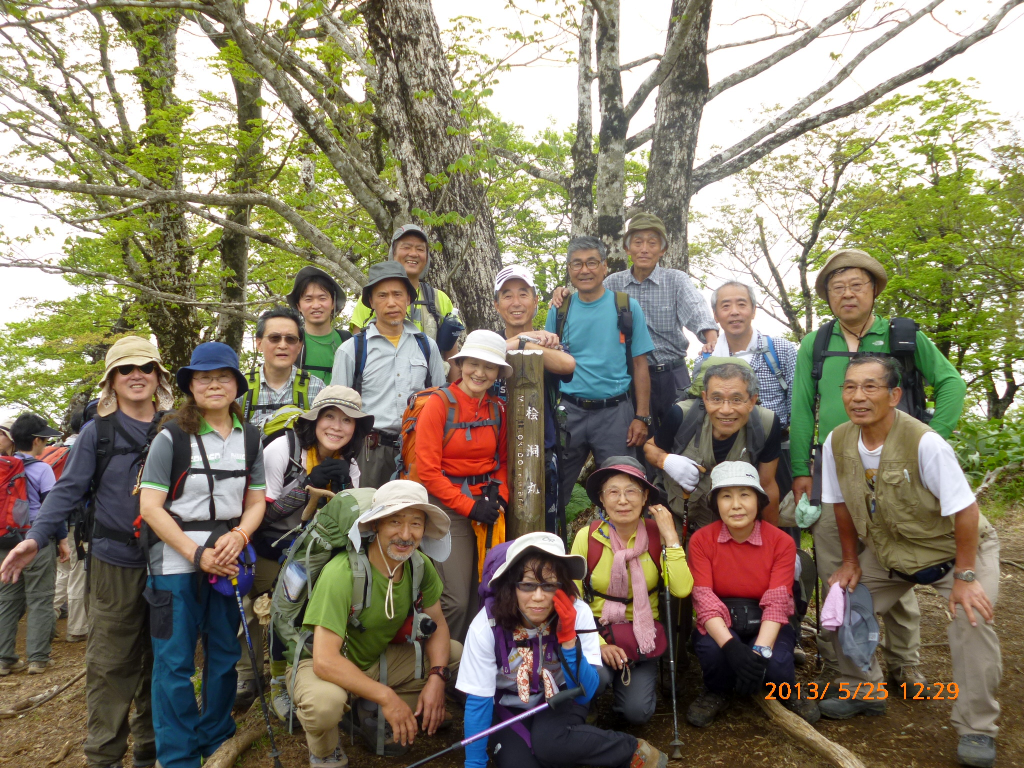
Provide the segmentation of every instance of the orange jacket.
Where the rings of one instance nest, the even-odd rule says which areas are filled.
[[[495,443],[495,431],[493,426],[476,427],[470,430],[471,440],[466,439],[466,429],[457,429],[447,444],[443,446],[445,426],[449,405],[443,394],[431,396],[422,408],[416,428],[416,466],[421,482],[431,494],[452,510],[467,517],[475,500],[463,494],[460,486],[452,482],[451,477],[464,477],[488,474],[501,483],[499,494],[507,503],[508,499],[507,476],[507,442],[504,404],[488,393],[481,401],[469,396],[458,387],[456,382],[449,387],[456,400],[455,422],[485,421],[491,418],[491,402],[498,402],[501,419],[497,447]],[[483,483],[469,488],[476,496],[483,492]],[[500,465],[495,472],[496,447]]]

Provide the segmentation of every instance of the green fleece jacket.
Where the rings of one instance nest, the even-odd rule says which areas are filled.
[[[929,425],[946,439],[955,430],[963,409],[966,385],[956,369],[927,336],[918,330],[915,357],[915,366],[933,388],[935,414]],[[793,477],[810,476],[810,457],[813,438],[815,383],[811,376],[814,341],[818,331],[813,331],[803,339],[798,353],[793,386],[790,434]],[[822,442],[833,429],[848,420],[840,391],[849,359],[838,357],[825,357],[822,377],[818,384],[820,395],[818,439]],[[861,341],[859,351],[888,353],[889,318],[877,316],[869,331]],[[831,351],[848,351],[847,343],[837,322],[826,348]]]

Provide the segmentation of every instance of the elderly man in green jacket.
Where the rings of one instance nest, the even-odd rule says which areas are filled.
[[[823,443],[832,430],[849,420],[840,393],[849,359],[857,352],[893,353],[898,342],[908,360],[912,354],[913,366],[905,366],[905,375],[921,375],[932,386],[935,408],[928,425],[946,439],[954,430],[962,413],[966,385],[956,369],[927,336],[911,327],[909,335],[901,331],[910,322],[875,315],[874,302],[887,285],[887,274],[882,264],[863,251],[844,248],[831,256],[817,276],[815,287],[819,296],[828,303],[836,318],[803,338],[798,354],[792,394],[791,445],[794,500],[812,494],[812,448]],[[918,667],[920,659],[920,611],[913,591],[908,591],[884,616],[885,626],[883,652],[892,685],[927,683]],[[830,575],[841,565],[842,555],[833,506],[825,503],[819,521],[812,527],[819,574]],[[833,678],[837,670],[831,632],[820,633],[817,646],[826,668],[822,678]],[[922,417],[923,402],[911,403],[912,387],[904,386],[905,395],[900,407]],[[828,333],[827,343],[815,343],[819,334]],[[815,439],[815,402],[817,396],[817,434]]]

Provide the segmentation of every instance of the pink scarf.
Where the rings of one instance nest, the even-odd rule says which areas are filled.
[[[633,631],[640,651],[645,654],[654,651],[656,634],[652,610],[640,557],[648,551],[648,536],[645,523],[641,518],[635,536],[634,547],[628,550],[614,528],[609,522],[608,527],[613,555],[608,592],[610,596],[627,598],[631,584],[633,597]],[[605,600],[600,620],[605,625],[625,622],[626,604],[612,600]],[[627,579],[627,564],[629,569]]]

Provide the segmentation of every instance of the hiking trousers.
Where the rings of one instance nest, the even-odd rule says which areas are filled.
[[[364,488],[378,488],[391,480],[392,476],[397,470],[396,462],[400,452],[398,447],[381,443],[370,449],[371,436],[366,438],[356,457],[360,472],[359,485]]]
[[[735,687],[735,673],[730,666],[722,649],[709,634],[701,634],[694,629],[693,638],[694,650],[702,670],[704,686],[709,691],[724,695],[733,694]],[[796,633],[789,624],[782,626],[775,642],[772,647],[772,655],[768,662],[764,679],[766,683],[780,684],[785,683],[792,685],[796,682],[793,652],[796,640]],[[756,634],[744,640],[734,631],[730,630],[732,636],[752,648],[756,641]]]
[[[87,634],[88,630],[85,581],[86,577],[84,561],[79,559],[74,544],[74,529],[72,526],[68,536],[70,547],[70,559],[66,562],[58,562],[53,607],[57,614],[66,600],[68,605],[68,619],[66,627],[67,635],[81,636]]]
[[[460,643],[464,642],[470,624],[478,609],[478,560],[477,537],[470,519],[441,504],[436,497],[430,497],[430,501],[444,509],[450,520],[451,550],[447,560],[433,563],[443,585],[443,592],[440,600],[443,614],[448,625],[451,638]]]
[[[158,759],[163,768],[199,768],[202,759],[210,756],[225,741],[234,735],[236,726],[231,714],[235,698],[237,677],[235,666],[239,658],[239,647],[236,637],[240,622],[240,612],[235,597],[221,594],[210,586],[204,573],[198,582],[195,573],[150,576],[147,583],[146,598],[150,605],[150,626],[154,658],[152,691],[154,724]],[[201,638],[204,651],[204,667],[202,671],[201,710],[197,703],[192,677],[195,673],[195,654],[197,641]]]
[[[334,683],[322,679],[314,672],[312,658],[300,661],[293,678],[293,670],[290,666],[287,673],[287,683],[296,715],[306,734],[307,745],[311,754],[318,757],[330,756],[339,744],[339,721],[350,708],[348,691]],[[388,644],[386,650],[387,678],[385,684],[394,690],[412,710],[416,711],[419,695],[427,681],[415,678],[415,651],[410,643]],[[450,659],[448,667],[455,681],[462,653],[462,644],[450,640]],[[379,661],[363,672],[372,680],[381,681]],[[430,662],[424,653],[424,675]]]
[[[891,671],[904,666],[917,666],[920,662],[920,628],[921,614],[917,598],[912,590],[907,590],[884,611],[875,610],[883,617],[884,631],[880,645],[887,668]],[[822,602],[829,591],[828,579],[842,565],[842,552],[833,504],[823,504],[820,518],[811,528],[819,578],[822,584],[821,596]],[[836,668],[838,664],[834,632],[822,629],[816,639],[818,651],[826,665]]]
[[[563,398],[561,402],[566,412],[565,430],[568,434],[560,480],[562,505],[568,505],[573,490],[589,454],[593,453],[596,466],[600,466],[604,460],[612,456],[635,455],[635,449],[627,448],[627,436],[630,424],[634,416],[633,406],[629,399],[607,408],[592,410],[585,409]]]
[[[995,696],[1003,673],[999,640],[994,628],[976,613],[977,627],[972,627],[962,606],[958,605],[955,618],[946,626],[952,664],[952,678],[959,688],[951,711],[951,721],[959,735],[982,734],[995,738],[998,732],[997,719],[1001,710]],[[860,582],[870,590],[876,612],[885,612],[908,592],[912,591],[914,584],[892,574],[878,562],[871,546],[866,545],[859,557],[862,574]],[[997,619],[999,615],[997,604],[999,587],[999,542],[995,529],[991,529],[979,540],[974,570],[977,578],[994,608]],[[853,692],[861,682],[881,683],[883,678],[876,659],[872,658],[870,671],[865,673],[843,654],[839,636],[836,632],[836,647],[839,652],[840,683],[847,683]],[[919,691],[910,683],[906,692],[901,688],[888,688],[888,698],[912,699],[915,693],[937,695],[937,686],[933,681],[930,691]],[[929,585],[945,600],[949,598],[954,582],[953,569],[941,579]],[[954,697],[944,689],[941,693],[947,700]]]
[[[610,686],[613,693],[612,711],[631,725],[641,725],[646,723],[654,716],[657,700],[657,684],[659,676],[659,659],[651,659],[634,663],[626,679],[628,683],[624,682],[622,671],[602,664],[597,668],[600,682],[596,696],[600,696]]]
[[[244,631],[240,621],[238,636],[240,657],[236,667],[239,680],[253,680],[257,675],[262,678],[264,666],[264,653],[265,641],[264,628],[253,611],[253,602],[262,594],[270,592],[281,568],[281,562],[257,556],[253,585],[249,593],[243,598],[246,620],[255,652],[257,669],[253,671]]]
[[[585,724],[588,708],[572,701],[561,711],[544,710],[523,722],[530,734],[531,746],[513,728],[505,728],[489,737],[488,751],[498,768],[568,768],[579,765],[594,766],[601,768],[627,768],[637,748],[637,738],[626,733],[599,728]]]
[[[91,557],[88,574],[89,634],[86,649],[86,693],[88,716],[88,730],[84,751],[90,768],[101,768],[121,763],[126,754],[129,733],[133,739],[134,763],[142,765],[152,763],[156,755],[156,744],[152,718],[151,686],[153,654],[150,638],[148,608],[144,595],[147,573],[145,567],[122,567]]]
[[[15,646],[20,618],[27,613],[26,624],[26,654],[28,662],[46,662],[50,659],[52,636],[56,620],[53,606],[56,572],[56,544],[51,540],[45,547],[41,548],[31,563],[25,568],[17,582],[8,584],[0,583],[0,661],[15,662],[19,657]],[[7,551],[0,551],[0,555],[6,556]]]

